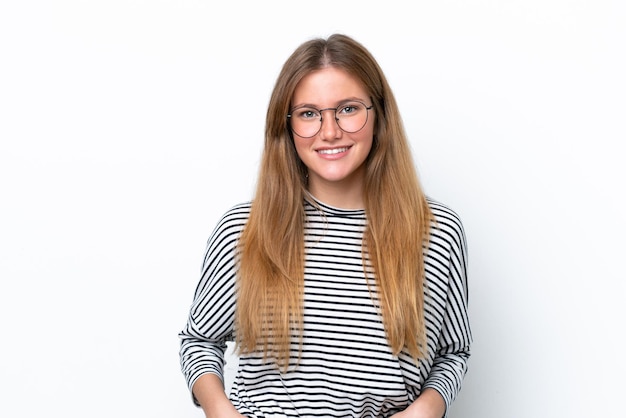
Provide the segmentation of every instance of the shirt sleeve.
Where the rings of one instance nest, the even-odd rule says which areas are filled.
[[[429,375],[423,387],[437,390],[445,400],[447,411],[461,389],[462,382],[467,371],[472,337],[468,312],[468,303],[469,297],[467,271],[467,246],[464,229],[460,219],[452,211],[452,217],[448,218],[447,227],[449,228],[450,246],[448,265],[448,286],[442,327],[437,344],[437,351]]]
[[[224,380],[223,371],[226,342],[232,339],[233,335],[236,298],[236,251],[237,241],[247,217],[246,208],[238,207],[232,209],[223,216],[208,240],[201,269],[201,276],[196,288],[186,325],[179,334],[180,342],[180,366],[190,391],[198,378],[203,374],[212,373]],[[194,397],[194,403],[198,404]]]

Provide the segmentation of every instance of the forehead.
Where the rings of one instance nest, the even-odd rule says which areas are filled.
[[[295,106],[303,104],[309,104],[323,106],[329,106],[348,99],[359,99],[363,101],[367,99],[368,95],[364,86],[359,79],[346,71],[335,67],[325,67],[314,71],[305,76],[298,84],[295,88],[291,103]]]

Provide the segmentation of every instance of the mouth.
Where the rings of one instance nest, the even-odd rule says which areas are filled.
[[[346,146],[348,147],[335,148],[331,149],[321,149],[316,151],[317,153],[325,155],[330,155],[342,153],[347,151],[350,147]]]

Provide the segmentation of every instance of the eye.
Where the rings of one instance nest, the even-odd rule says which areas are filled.
[[[338,114],[343,115],[351,115],[357,113],[361,110],[362,106],[360,103],[351,102],[343,105],[338,109]]]
[[[319,119],[319,112],[317,109],[311,108],[299,108],[301,109],[297,109],[294,113],[297,118],[305,120],[315,119]]]

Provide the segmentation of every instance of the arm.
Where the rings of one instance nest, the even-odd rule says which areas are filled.
[[[449,208],[431,200],[430,204],[436,219],[431,228],[430,248],[427,254],[425,290],[430,299],[425,312],[428,329],[433,332],[428,334],[428,346],[434,349],[428,353],[428,358],[423,360],[421,367],[426,376],[421,386],[417,379],[412,383],[417,387],[421,387],[420,393],[406,409],[394,415],[393,418],[441,418],[446,416],[449,407],[459,393],[467,368],[472,340],[468,311],[467,246],[463,225],[457,214]]]
[[[459,393],[467,368],[472,340],[468,311],[467,247],[464,229],[461,221],[455,213],[450,211],[445,219],[440,221],[440,230],[449,241],[447,289],[443,320],[437,343],[437,349],[430,372],[424,384],[423,394],[431,390],[439,394],[445,405],[444,414],[437,417],[445,416],[446,411]]]
[[[411,405],[403,411],[393,415],[393,418],[442,418],[446,412],[446,404],[444,399],[439,392],[430,388],[426,388],[420,395]]]
[[[181,368],[195,404],[202,407],[207,417],[214,416],[213,411],[218,409],[235,410],[226,397],[223,385],[223,370],[226,341],[231,340],[234,330],[234,321],[236,298],[236,264],[235,257],[237,240],[247,217],[247,210],[245,206],[233,208],[222,218],[209,239],[202,268],[202,274],[196,289],[185,328],[180,333],[180,360]]]
[[[193,386],[192,392],[195,398],[202,408],[207,418],[220,417],[220,418],[239,417],[244,416],[239,414],[225,394],[222,380],[217,375],[211,374],[204,374],[198,378]]]

